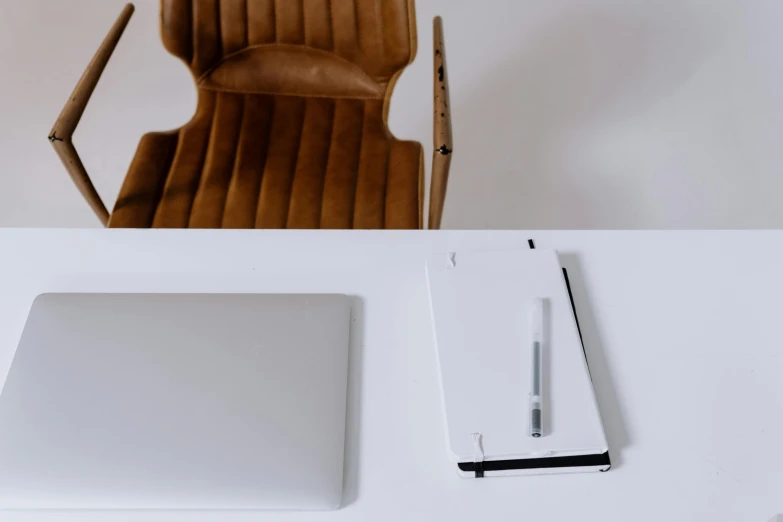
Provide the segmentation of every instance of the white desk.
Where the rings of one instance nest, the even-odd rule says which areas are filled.
[[[0,375],[5,376],[30,305],[37,293],[54,291],[211,292],[340,292],[363,298],[351,385],[346,507],[334,513],[40,513],[0,513],[0,519],[12,521],[282,520],[431,521],[519,520],[688,521],[767,521],[783,510],[783,340],[780,329],[783,315],[783,232],[301,232],[0,230]],[[610,473],[474,480],[459,479],[447,459],[424,271],[424,255],[433,251],[524,248],[532,236],[540,248],[558,248],[571,278],[590,365],[615,467]]]

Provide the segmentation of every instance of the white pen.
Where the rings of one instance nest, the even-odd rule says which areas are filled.
[[[531,386],[529,399],[530,417],[530,436],[537,438],[543,436],[542,383],[543,320],[544,308],[542,299],[535,299],[532,304],[531,323]]]

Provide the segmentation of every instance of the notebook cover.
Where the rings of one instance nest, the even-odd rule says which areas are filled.
[[[463,472],[476,472],[473,433],[481,433],[484,456],[483,471],[504,473],[510,470],[559,469],[586,467],[608,468],[609,461],[606,442],[591,384],[566,272],[560,267],[555,251],[462,253],[432,255],[428,261],[433,319],[436,331],[441,382],[452,460],[458,461]],[[550,329],[545,340],[545,436],[535,440],[527,434],[529,378],[529,305],[535,297],[546,299],[551,308],[548,314]]]

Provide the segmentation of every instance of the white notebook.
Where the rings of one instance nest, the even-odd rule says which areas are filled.
[[[609,470],[610,465],[607,445],[565,276],[555,251],[523,250],[500,252],[464,252],[433,254],[427,259],[427,272],[451,459],[458,463],[458,469],[464,476],[483,476],[554,472]],[[529,398],[531,379],[531,310],[535,299],[544,299],[543,380],[544,434],[534,439],[530,434]]]

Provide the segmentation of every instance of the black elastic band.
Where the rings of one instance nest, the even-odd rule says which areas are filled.
[[[562,268],[569,297],[576,324],[582,345],[584,351],[584,343],[578,317],[576,310],[575,303],[572,292],[569,277],[566,268]],[[586,358],[586,351],[585,356]]]
[[[483,476],[485,472],[516,470],[589,467],[608,467],[611,465],[609,453],[607,452],[602,454],[539,458],[506,460],[492,461],[486,461],[478,463],[470,462],[458,464],[460,470],[467,473],[476,472],[476,477]]]

